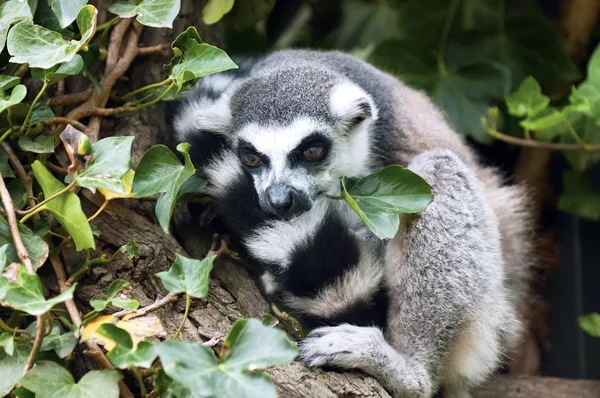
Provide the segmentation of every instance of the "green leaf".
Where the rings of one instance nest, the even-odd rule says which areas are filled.
[[[600,314],[596,313],[592,313],[584,315],[578,317],[579,324],[582,329],[592,337],[600,338]]]
[[[79,54],[75,54],[72,59],[54,66],[48,69],[32,68],[31,73],[34,78],[44,81],[48,84],[52,84],[64,79],[69,76],[76,75],[80,73],[84,65],[83,57]]]
[[[13,88],[11,93],[8,98],[4,98],[0,95],[0,113],[9,108],[21,102],[26,97],[27,90],[25,86],[20,84]]]
[[[169,271],[156,274],[161,280],[166,289],[170,292],[175,293],[179,293],[183,292],[197,298],[205,297],[208,293],[209,283],[209,274],[212,269],[214,260],[216,255],[209,256],[202,260],[189,259],[176,253],[176,259]]]
[[[399,227],[399,213],[414,213],[422,211],[430,204],[433,199],[430,185],[418,175],[397,165],[393,165],[384,168],[378,172],[369,176],[361,178],[342,178],[342,196],[365,223],[373,233],[381,239],[388,239],[395,236]]]
[[[200,193],[202,194],[206,194],[206,191],[204,189],[208,183],[206,179],[202,177],[198,174],[194,174],[182,185],[178,192],[177,201],[182,197],[187,194],[196,194]]]
[[[203,22],[208,25],[213,24],[217,22],[222,19],[224,15],[228,13],[232,9],[234,4],[234,0],[209,0],[203,10],[202,14]]]
[[[0,150],[0,174],[1,172],[3,178],[15,178],[15,176],[8,162],[8,155],[2,150]]]
[[[27,372],[19,382],[22,386],[35,393],[37,398],[119,398],[119,392],[118,381],[123,377],[117,370],[99,370],[91,371],[85,374],[77,384],[69,371],[56,363],[49,361],[38,361],[34,367]]]
[[[593,117],[580,113],[569,113],[568,120],[583,142],[589,145],[600,145],[600,126]],[[600,152],[572,151],[564,151],[563,155],[574,170],[582,171],[587,169],[592,165],[600,162]],[[565,134],[560,135],[560,141],[564,143],[573,143],[575,142],[571,135],[565,132]]]
[[[12,57],[9,62],[18,63],[28,63],[31,67],[47,69],[57,64],[71,61],[76,54],[92,37],[95,31],[96,25],[97,9],[90,4],[81,8],[77,17],[77,23],[81,36],[81,40],[65,40],[61,34],[38,25],[34,25],[32,21],[28,20],[21,21],[10,30],[7,41],[7,48]]]
[[[17,383],[18,383],[30,352],[31,348],[31,344],[15,344],[13,356],[9,356],[6,352],[0,349],[0,375],[3,375],[0,378],[0,396],[4,397],[8,395]]]
[[[165,66],[165,70],[173,80],[177,86],[179,91],[193,87],[199,78],[212,74],[228,70],[237,68],[237,65],[229,58],[225,52],[215,47],[203,43],[195,27],[189,27],[187,30],[178,35],[172,45],[175,56],[169,65]]]
[[[18,228],[25,247],[35,269],[39,268],[44,263],[48,256],[49,250],[48,245],[40,237],[36,235],[23,224],[19,223]],[[9,248],[7,252],[8,258],[10,262],[20,262],[20,261],[13,243],[11,232],[6,217],[0,214],[0,245],[8,244]]]
[[[95,248],[95,243],[87,218],[82,210],[80,201],[77,195],[72,192],[68,191],[42,206],[43,210],[50,211],[58,222],[63,226],[73,239],[78,251],[90,248]],[[35,177],[42,189],[45,197],[49,197],[54,194],[64,189],[64,185],[51,174],[42,163],[36,160],[32,165],[32,169]]]
[[[42,340],[42,344],[39,351],[55,351],[55,352],[59,358],[65,358],[71,354],[76,346],[79,339],[75,335],[75,333],[71,331],[61,334],[61,330],[58,322],[54,320],[51,332]],[[35,334],[37,325],[37,321],[33,321],[27,328],[27,330]]]
[[[175,206],[178,191],[185,181],[193,175],[195,171],[189,156],[189,151],[190,145],[186,143],[182,143],[177,146],[177,150],[180,151],[184,158],[184,166],[179,160],[172,151],[165,146],[161,145],[157,145],[152,147],[145,153],[140,161],[134,177],[132,191],[137,198],[149,196],[159,193],[164,193],[157,201],[155,210],[157,218],[164,231],[168,233],[170,220]]]
[[[540,85],[533,76],[528,76],[520,85],[517,91],[506,95],[505,99],[509,114],[517,117],[534,116],[546,109],[550,102],[550,98],[542,94]]]
[[[579,92],[577,88],[573,86],[571,89],[571,93],[568,98],[570,106],[565,107],[566,112],[576,112],[589,113],[591,109],[590,101]]]
[[[18,77],[12,76],[0,75],[0,90],[3,92],[8,90],[9,89],[14,87],[19,84],[20,78]]]
[[[18,140],[18,144],[21,149],[28,152],[39,153],[54,153],[54,145],[55,139],[54,135],[48,134],[43,134],[36,137],[34,142],[29,136],[23,136]]]
[[[9,265],[10,261],[9,262],[7,251],[8,253],[9,245],[7,244],[2,244],[0,247],[0,273],[4,270],[7,265]]]
[[[587,78],[578,86],[577,90],[581,96],[588,100],[591,108],[595,108],[600,102],[600,45],[598,45],[594,51],[588,63],[587,70]]]
[[[541,130],[553,128],[563,124],[566,120],[565,114],[559,111],[553,107],[548,107],[534,115],[525,119],[520,122],[520,124],[524,129],[531,130]]]
[[[122,309],[135,310],[139,307],[139,303],[137,300],[129,299],[123,299],[116,297],[120,290],[130,286],[129,281],[118,279],[111,283],[107,291],[107,296],[93,296],[90,302],[95,311],[99,312],[103,310],[108,306],[110,306]]]
[[[152,27],[157,27],[172,28],[173,21],[178,15],[181,5],[181,0],[140,0],[137,5],[126,2],[119,2],[111,5],[108,9],[111,12],[124,18],[129,18],[137,15],[137,19],[141,24]]]
[[[17,264],[17,271],[16,281],[8,280],[4,277],[0,277],[5,288],[0,291],[0,304],[7,306],[26,312],[31,315],[40,315],[50,310],[56,304],[72,298],[75,286],[73,286],[63,293],[48,300],[44,298],[41,281],[37,274],[28,272],[23,265]]]
[[[409,84],[426,90],[440,107],[446,111],[451,123],[458,132],[471,136],[481,142],[489,142],[492,138],[481,128],[480,118],[485,115],[489,107],[499,99],[503,98],[510,88],[510,71],[499,63],[488,61],[466,65],[458,64],[454,65],[448,64],[442,69],[433,52],[429,49],[413,42],[395,39],[391,39],[379,43],[368,58],[370,62],[400,77]],[[402,57],[397,56],[404,53]]]
[[[0,332],[0,346],[8,356],[13,356],[14,352],[14,337],[10,334],[6,332],[2,332],[1,334]]]
[[[132,260],[140,257],[140,254],[139,249],[136,244],[135,241],[131,241],[120,247],[120,251],[125,254],[126,254],[129,260]]]
[[[27,203],[28,195],[24,183],[18,179],[14,179],[9,182],[6,185],[14,204],[15,208],[19,209],[23,209]]]
[[[152,343],[145,341],[139,342],[135,348],[130,334],[127,331],[109,323],[105,323],[98,327],[97,333],[115,342],[116,346],[108,352],[107,356],[116,367],[123,369],[132,366],[137,366],[146,368],[150,368],[157,356],[156,348]]]
[[[27,3],[21,0],[9,0],[0,6],[0,53],[4,50],[7,34],[10,26],[14,23],[23,19],[32,19],[33,17],[30,9]]]
[[[34,222],[34,234],[43,238],[44,237],[51,231],[51,227],[49,223],[46,219],[39,219]]]
[[[31,126],[51,119],[55,117],[54,113],[48,105],[44,103],[35,103],[32,113],[30,121]]]
[[[593,189],[590,180],[583,175],[570,171],[566,171],[563,176],[563,192],[559,199],[558,206],[560,210],[585,218],[598,221],[600,218],[600,191]]]
[[[87,4],[87,0],[48,0],[49,4],[57,18],[60,24],[61,28],[65,28],[73,22],[77,17],[78,13],[81,8]]]
[[[94,192],[96,188],[103,188],[119,194],[125,194],[125,187],[121,177],[130,169],[131,157],[131,149],[134,138],[133,136],[121,136],[119,137],[111,137],[103,139],[92,144],[92,152],[94,156],[92,163],[80,172],[74,174],[78,186],[86,187]]]
[[[225,398],[247,398],[256,397],[273,398],[277,397],[275,385],[269,377],[255,370],[267,367],[285,364],[293,360],[299,354],[295,343],[291,342],[282,331],[265,326],[257,319],[241,319],[236,321],[226,339],[228,346],[227,353],[220,363],[210,349],[198,343],[193,343],[169,340],[162,343],[156,348],[166,374],[172,378],[176,387],[186,389],[199,396],[217,396]]]

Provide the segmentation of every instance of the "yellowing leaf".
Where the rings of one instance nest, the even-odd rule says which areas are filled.
[[[101,324],[111,323],[122,329],[126,330],[131,336],[134,343],[134,350],[138,343],[150,337],[157,336],[166,336],[166,331],[160,320],[156,315],[151,314],[145,316],[127,320],[120,320],[112,315],[100,316],[84,325],[81,337],[81,341],[92,340],[98,344],[103,345],[106,350],[110,351],[115,347],[115,343],[111,340],[101,335],[97,331]]]

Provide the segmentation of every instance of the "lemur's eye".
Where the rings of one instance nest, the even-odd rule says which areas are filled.
[[[262,163],[262,159],[259,155],[251,153],[247,153],[242,156],[244,162],[249,166],[254,167],[258,166]]]
[[[303,156],[304,154],[305,159],[315,161],[313,160],[318,160],[322,158],[325,154],[325,151],[323,147],[315,146],[313,146],[303,151]]]

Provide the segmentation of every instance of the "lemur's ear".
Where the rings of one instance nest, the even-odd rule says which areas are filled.
[[[338,119],[338,123],[344,128],[349,131],[353,128],[361,123],[365,120],[374,116],[374,111],[371,98],[365,91],[353,83],[348,82],[344,82],[334,86],[330,99],[330,107],[333,114]]]

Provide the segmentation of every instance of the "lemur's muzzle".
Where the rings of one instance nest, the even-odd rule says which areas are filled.
[[[291,219],[311,209],[311,201],[307,195],[295,188],[285,184],[275,184],[266,189],[266,201],[267,208],[265,210],[279,217],[286,219]]]

